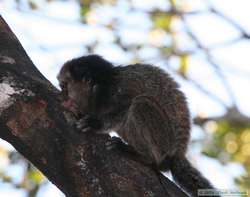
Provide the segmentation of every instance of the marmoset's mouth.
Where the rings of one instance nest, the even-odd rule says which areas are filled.
[[[71,99],[68,99],[62,102],[62,106],[68,110],[69,111],[73,113],[73,114],[77,116],[79,114],[79,110],[76,109],[79,109],[76,103]]]

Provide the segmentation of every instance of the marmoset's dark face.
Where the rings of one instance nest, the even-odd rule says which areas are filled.
[[[73,79],[69,71],[69,67],[66,63],[61,69],[57,77],[59,81],[59,84],[61,88],[62,92],[61,92],[64,100],[63,105],[66,108],[76,114],[83,114],[87,112],[88,103],[91,91],[91,86],[89,82],[85,80],[77,81]]]

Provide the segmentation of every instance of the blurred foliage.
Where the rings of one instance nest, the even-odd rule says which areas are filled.
[[[190,57],[197,52],[202,52],[207,61],[216,71],[216,73],[221,80],[225,88],[232,100],[232,107],[236,107],[233,94],[219,66],[214,62],[209,49],[198,39],[186,22],[185,16],[190,15],[198,15],[201,11],[193,9],[189,4],[189,0],[165,0],[166,6],[162,8],[155,6],[145,9],[134,6],[138,1],[132,0],[121,1],[126,4],[128,11],[128,15],[137,11],[145,13],[145,20],[150,20],[150,26],[147,32],[147,38],[144,43],[138,42],[126,43],[119,32],[119,28],[122,22],[117,13],[111,19],[104,22],[102,21],[101,8],[109,6],[116,8],[120,1],[118,0],[78,0],[80,13],[79,14],[81,22],[88,26],[97,25],[102,26],[111,31],[114,36],[114,43],[127,53],[133,54],[131,62],[144,61],[148,59],[141,59],[138,55],[139,52],[147,47],[156,49],[159,54],[159,59],[166,61],[172,58],[178,61],[178,66],[172,70],[182,78],[193,84],[197,88],[208,96],[218,101],[224,106],[227,111],[231,106],[227,106],[214,95],[206,90],[198,83],[192,80],[188,73],[190,66]],[[242,117],[242,121],[235,122],[226,116],[223,117],[206,119],[202,120],[202,123],[197,123],[198,126],[208,133],[208,139],[205,139],[204,154],[218,160],[223,164],[230,162],[237,162],[243,165],[246,172],[244,176],[238,178],[234,181],[243,189],[250,189],[250,119]],[[44,182],[44,177],[29,164],[27,165],[22,182],[18,183],[19,187],[27,188],[31,192],[30,196],[34,195],[37,191],[39,184]],[[208,4],[204,1],[207,6],[206,12],[210,12],[222,18],[241,34],[240,38],[232,41],[243,39],[249,39],[250,35],[234,21],[233,21]],[[26,0],[31,10],[40,8],[38,1],[34,0]],[[98,44],[98,40],[86,47],[89,53],[94,52]],[[2,180],[6,182],[12,182],[12,178],[7,175],[1,173]],[[184,35],[189,42],[188,47],[183,45],[179,38]],[[1,157],[9,157],[11,154],[0,149],[0,153]],[[26,1],[15,0],[18,5]],[[48,0],[45,2],[50,3],[57,0]],[[133,30],[138,29],[134,25]],[[182,29],[178,27],[182,24]]]
[[[151,14],[152,21],[154,22],[154,26],[157,28],[159,28],[168,32],[172,31],[171,30],[171,26],[172,20],[174,16],[171,14],[169,14],[165,12],[156,11]]]
[[[235,180],[238,185],[243,189],[248,189],[250,185],[250,127],[250,122],[246,124],[235,124],[226,120],[221,120],[216,122],[214,121],[207,122],[205,125],[205,128],[213,133],[213,139],[204,148],[204,154],[214,158],[219,159],[223,163],[227,163],[233,161],[241,163],[244,167],[246,171],[246,175],[239,177]]]
[[[80,12],[81,17],[84,23],[85,21],[86,23],[85,19],[90,10],[91,2],[91,0],[79,0],[80,6],[81,7]],[[93,1],[92,2],[93,4]]]
[[[29,7],[33,10],[38,9],[38,7],[35,1],[36,0],[30,0],[28,1]]]
[[[182,55],[181,54],[180,59],[179,74],[183,76],[184,77],[186,76],[188,69],[188,64],[189,64],[188,60],[189,56],[184,54],[185,55]]]
[[[0,166],[0,179],[3,183],[7,183],[10,184],[17,189],[23,189],[27,191],[27,196],[30,197],[35,197],[37,194],[39,190],[40,186],[47,183],[46,179],[39,170],[36,169],[33,165],[23,158],[20,154],[15,151],[10,151],[2,147],[0,147],[0,159],[2,162]],[[15,173],[15,168],[18,168],[18,174],[14,173],[13,174],[13,170]],[[21,173],[21,178],[20,176]]]

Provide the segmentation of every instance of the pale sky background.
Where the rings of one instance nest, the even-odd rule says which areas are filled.
[[[53,84],[57,85],[56,76],[63,62],[70,59],[87,53],[83,46],[96,40],[101,42],[95,52],[103,56],[117,65],[130,63],[132,57],[130,53],[125,53],[112,43],[114,37],[110,31],[98,26],[87,27],[78,22],[79,16],[79,9],[78,5],[75,1],[59,2],[53,2],[49,4],[45,4],[43,0],[38,1],[41,8],[37,11],[28,11],[24,6],[21,13],[13,7],[14,0],[0,0],[0,13],[10,26],[19,39],[32,60],[38,68]],[[213,51],[213,55],[223,68],[236,97],[238,106],[245,114],[250,115],[250,93],[249,89],[250,83],[250,62],[249,58],[250,44],[250,40],[242,40],[234,44],[219,48]],[[107,6],[97,13],[97,20],[101,19],[104,24],[106,22],[115,15],[125,19],[120,25],[124,28],[118,33],[125,38],[123,42],[132,43],[144,42],[148,38],[144,32],[150,28],[150,22],[142,12],[127,15],[127,4],[125,0],[120,0],[116,10],[112,10]],[[232,179],[244,172],[241,166],[236,163],[223,166],[214,160],[200,155],[201,146],[193,145],[188,155],[196,166],[199,162],[198,168],[217,188],[226,189],[236,188]],[[219,44],[236,37],[240,34],[235,29],[223,20],[214,15],[208,14],[188,17],[188,23],[197,35],[201,42],[209,46],[215,44]],[[231,101],[211,67],[206,64],[202,55],[198,54],[191,59],[190,68],[188,72],[190,76],[212,92],[216,94],[229,105]],[[188,99],[190,109],[193,115],[200,113],[204,115],[219,115],[224,112],[224,108],[220,105],[198,91],[191,85],[174,76],[179,82]],[[213,0],[209,1],[218,9],[241,25],[247,32],[250,32],[250,1],[244,0]],[[150,6],[162,7],[167,6],[164,0],[133,0],[136,6],[146,11]],[[0,183],[0,196],[4,196],[21,197],[25,196],[25,192],[11,188],[7,183]],[[145,48],[139,55],[148,58],[148,63],[153,63],[166,69],[166,62],[156,61],[153,58],[157,51],[151,48]],[[54,186],[45,186],[41,191],[39,197],[47,196],[56,197],[61,195]],[[194,127],[192,135],[194,139],[199,139],[204,137],[204,131],[198,128]],[[15,177],[19,177],[22,172],[20,165],[7,170]],[[200,9],[204,7],[204,0],[190,0],[191,5],[195,8]],[[193,48],[187,44],[184,38],[180,44],[184,47]],[[8,162],[1,161],[0,168],[6,167]],[[168,64],[174,67],[175,61],[173,58]]]

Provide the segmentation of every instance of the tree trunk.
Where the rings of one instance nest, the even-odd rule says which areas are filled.
[[[86,197],[90,196],[113,197],[161,197],[176,196],[181,197],[187,196],[173,183],[161,174],[135,161],[132,156],[118,150],[108,150],[105,145],[109,139],[109,135],[80,134],[65,120],[71,118],[62,108],[60,104],[59,92],[36,68],[27,55],[16,37],[0,15],[0,137],[10,143],[23,155],[31,162],[53,183],[67,196],[74,197]]]

